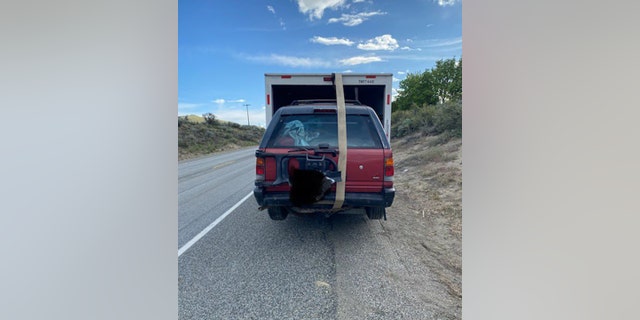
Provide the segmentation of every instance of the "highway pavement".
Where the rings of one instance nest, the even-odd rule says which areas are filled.
[[[289,215],[285,221],[271,221],[266,211],[260,211],[252,194],[255,162],[253,147],[182,162],[179,165],[179,210],[178,302],[180,319],[436,319],[440,316],[430,308],[429,297],[423,293],[429,289],[429,277],[415,256],[392,240],[392,234],[385,229],[383,221],[368,220],[364,214],[340,215],[330,217]]]

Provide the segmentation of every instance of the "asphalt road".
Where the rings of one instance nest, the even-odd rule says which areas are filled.
[[[363,215],[340,215],[329,218],[289,216],[285,221],[271,221],[266,211],[260,211],[252,195],[179,256],[178,301],[180,319],[434,319],[442,317],[430,308],[429,297],[423,294],[430,282],[413,256],[392,243],[390,233],[384,229],[384,221],[370,221]],[[250,193],[254,186],[254,148],[179,163],[179,249],[194,237]]]
[[[178,248],[182,247],[227,210],[247,195],[252,189],[255,176],[255,158],[254,154],[255,148],[248,148],[237,151],[218,154],[214,156],[180,162],[178,170],[178,198],[179,204],[178,227]]]

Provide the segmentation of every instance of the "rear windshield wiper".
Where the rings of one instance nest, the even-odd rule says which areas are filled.
[[[315,151],[315,149],[314,148],[304,147],[300,147],[298,148],[292,149],[287,152],[291,152],[306,151]]]
[[[306,147],[300,147],[292,149],[288,151],[289,153],[294,152],[307,151],[305,152],[312,151],[316,154],[316,155],[325,153],[329,153],[333,155],[334,157],[337,156],[338,152],[336,149],[329,149],[328,146],[322,144],[316,148]]]

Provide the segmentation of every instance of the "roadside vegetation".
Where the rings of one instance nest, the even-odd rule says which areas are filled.
[[[406,253],[421,258],[423,272],[436,280],[439,285],[420,293],[442,319],[460,319],[462,294],[461,278],[462,272],[462,138],[462,76],[462,60],[449,59],[437,62],[435,67],[420,74],[410,74],[400,84],[400,93],[393,105],[391,140],[395,164],[394,184],[396,191],[395,203],[386,210],[390,219],[383,224],[391,240]],[[409,282],[420,282],[419,276],[415,275],[404,279]]]
[[[261,138],[265,130],[262,127],[242,125],[232,122],[228,122],[219,120],[212,114],[208,113],[201,116],[191,115],[178,117],[178,156],[179,160],[183,160],[197,157],[215,152],[237,149],[243,147],[258,145]]]
[[[392,139],[419,133],[425,136],[443,134],[451,138],[462,136],[462,60],[450,59],[437,61],[435,67],[422,73],[408,74],[406,78],[400,82],[399,95],[393,103],[392,122],[392,128],[391,133]]]

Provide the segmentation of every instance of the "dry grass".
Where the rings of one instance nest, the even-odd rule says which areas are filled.
[[[207,121],[204,118],[204,117],[197,115],[191,114],[189,115],[183,116],[179,116],[179,118],[181,118],[193,123],[203,123]],[[216,119],[216,121],[222,124],[229,123],[229,121],[224,120],[220,119]]]
[[[202,116],[194,115],[187,115],[182,117],[181,117],[190,122],[197,123],[204,123],[205,121],[205,120]]]
[[[461,248],[462,232],[462,174],[461,139],[438,136],[424,136],[417,134],[392,141],[396,171],[395,178],[396,198],[392,207],[387,209],[389,220],[384,223],[385,228],[391,232],[391,237],[401,245],[410,247],[441,285],[445,294],[436,299],[435,304],[449,311],[453,309],[460,310],[462,293],[461,286],[462,252]]]

